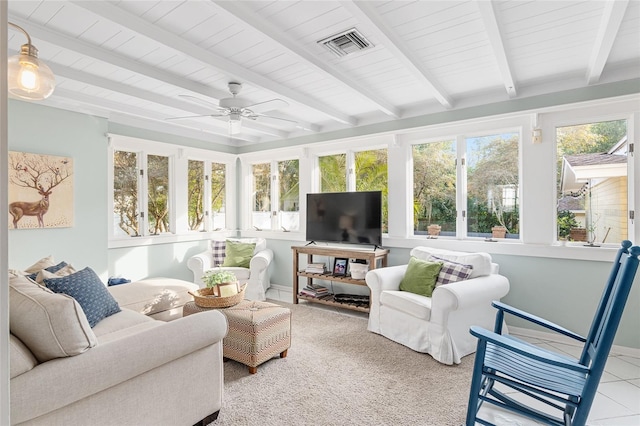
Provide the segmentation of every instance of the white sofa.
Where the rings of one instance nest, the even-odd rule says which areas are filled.
[[[218,311],[211,311],[167,322],[155,320],[148,316],[124,307],[120,311],[101,320],[91,328],[78,302],[71,297],[53,292],[21,276],[10,278],[10,394],[11,425],[150,425],[154,426],[208,424],[216,418],[222,404],[223,384],[222,341],[227,331],[226,317]],[[121,285],[123,290],[134,283]]]
[[[492,330],[496,312],[491,306],[492,300],[498,300],[509,292],[509,283],[507,278],[498,274],[498,265],[492,262],[489,253],[468,253],[444,250],[427,247],[416,247],[410,251],[411,256],[427,261],[431,255],[454,262],[473,265],[473,273],[465,280],[437,286],[430,297],[399,290],[401,283],[408,265],[401,265],[375,269],[368,272],[365,278],[371,293],[371,302],[368,326],[368,330],[386,337],[419,352],[427,353],[440,362],[446,364],[460,363],[462,357],[476,351],[476,339],[469,332],[470,325],[478,325]]]
[[[273,258],[273,251],[267,247],[265,238],[235,238],[231,240],[247,243],[256,243],[253,256],[250,262],[249,268],[237,267],[227,267],[219,266],[214,263],[214,258],[211,244],[208,249],[189,258],[187,262],[187,266],[193,273],[193,282],[201,287],[206,287],[201,277],[208,271],[214,269],[218,269],[231,271],[241,283],[247,283],[245,294],[245,299],[262,301],[266,300],[266,291],[270,286],[269,267]]]

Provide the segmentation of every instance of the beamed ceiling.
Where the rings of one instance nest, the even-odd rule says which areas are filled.
[[[105,117],[113,122],[235,146],[258,144],[533,96],[640,78],[640,1],[456,1],[204,1],[37,1],[9,0],[9,20],[28,31],[41,57],[53,69],[58,84],[54,93],[44,104]],[[245,117],[239,134],[230,135],[227,116],[213,117],[221,99],[230,97],[228,82],[243,83],[238,96],[245,105],[261,104],[252,110],[270,116]],[[8,42],[10,54],[16,54],[26,38],[10,28]],[[350,53],[340,57],[320,41],[339,35],[335,44]],[[360,37],[357,41],[342,34],[355,28]],[[361,41],[370,47],[356,51]]]

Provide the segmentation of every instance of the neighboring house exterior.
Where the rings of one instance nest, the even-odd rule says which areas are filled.
[[[562,198],[559,205],[574,213],[578,222],[584,224],[588,231],[587,239],[594,238],[594,242],[602,242],[605,237],[607,242],[620,241],[628,238],[628,229],[627,214],[628,210],[627,169],[627,138],[626,136],[606,153],[596,153],[569,155],[563,157],[561,185]],[[583,198],[579,203],[571,202],[567,199]]]

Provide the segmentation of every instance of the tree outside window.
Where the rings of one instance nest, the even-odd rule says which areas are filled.
[[[519,135],[515,133],[500,134],[466,139],[467,159],[467,236],[490,237],[492,233],[492,228],[497,226],[506,228],[507,238],[519,238],[519,177],[518,156]]]
[[[211,163],[211,172],[210,176],[211,184],[211,203],[212,225],[213,230],[226,229],[226,165],[221,163]]]
[[[157,235],[163,233],[170,232],[169,223],[169,157],[154,155],[148,155],[147,159],[148,199],[147,209],[148,213],[149,231],[150,235]]]
[[[354,156],[355,164],[355,179],[356,191],[382,191],[382,232],[387,234],[388,230],[388,157],[386,148],[381,150],[357,151]]]
[[[270,172],[271,168],[271,163],[262,163],[252,165],[253,190],[252,203],[252,226],[259,229],[271,229],[271,176]]]
[[[320,174],[320,192],[344,192],[347,190],[346,173],[346,154],[338,154],[336,155],[322,156],[318,158]]]
[[[204,219],[205,215],[204,208],[204,161],[188,160],[188,225],[190,230],[200,231],[204,230]]]
[[[122,151],[115,151],[113,159],[114,179],[114,189],[113,193],[114,203],[114,231],[117,236],[139,236],[140,232],[138,219],[139,215],[138,210],[138,153]]]
[[[455,141],[443,141],[415,145],[412,147],[414,196],[413,201],[414,235],[423,235],[427,233],[429,225],[439,226],[440,235],[456,236],[456,146]]]
[[[300,228],[299,211],[299,160],[294,159],[277,162],[278,174],[278,182],[279,226],[287,230],[297,230]]]

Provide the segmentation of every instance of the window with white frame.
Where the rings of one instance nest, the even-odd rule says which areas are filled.
[[[235,160],[235,156],[163,143],[142,140],[120,136],[111,136],[110,159],[110,204],[112,212],[110,216],[110,239],[122,239],[133,237],[184,234],[190,231],[202,232],[226,229],[227,225],[226,213],[228,168]]]
[[[452,139],[422,143],[412,144],[413,176],[413,223],[414,235],[432,235],[491,238],[493,227],[506,228],[506,238],[519,238],[519,132],[507,132],[478,136],[462,136]]]
[[[256,229],[265,229],[293,231],[299,230],[300,226],[299,209],[299,160],[294,158],[286,160],[252,164],[251,168],[252,172],[252,202],[251,225]]]
[[[627,120],[615,120],[563,126],[556,129],[557,163],[556,167],[557,197],[557,239],[562,240],[585,242],[592,246],[600,245],[608,242],[617,243],[630,237],[628,217],[629,182],[628,178],[629,160],[629,142],[627,136]]]

